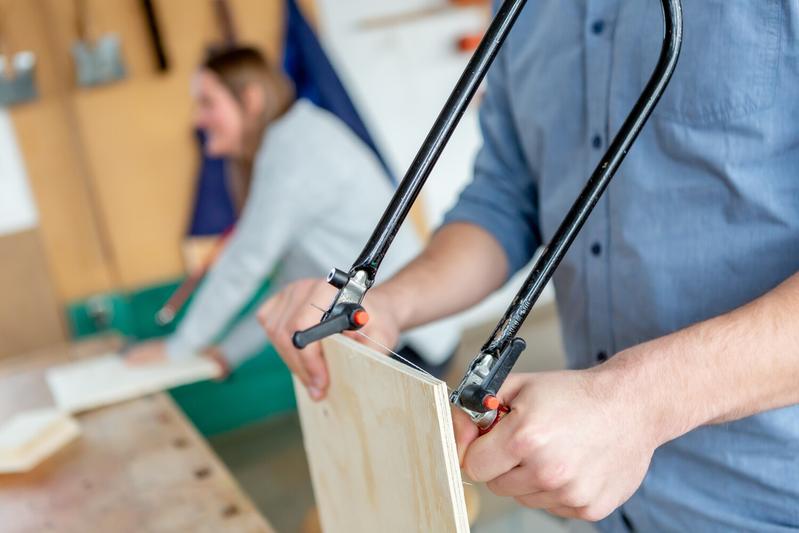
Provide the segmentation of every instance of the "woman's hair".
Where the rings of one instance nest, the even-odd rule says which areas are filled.
[[[234,170],[237,175],[232,192],[237,204],[241,207],[247,195],[252,177],[252,169],[257,150],[260,146],[264,133],[270,124],[284,114],[295,102],[295,93],[293,85],[281,71],[270,64],[263,54],[255,48],[244,46],[228,46],[221,48],[211,48],[200,68],[213,73],[243,107],[245,90],[255,83],[263,92],[264,109],[260,116],[245,120],[242,154],[235,162]]]
[[[210,49],[201,67],[215,74],[221,82],[241,104],[244,91],[249,85],[256,84],[264,90],[265,102],[265,117],[267,124],[280,116],[290,107],[294,100],[294,87],[280,70],[271,65],[261,52],[255,48],[243,46],[232,46]]]

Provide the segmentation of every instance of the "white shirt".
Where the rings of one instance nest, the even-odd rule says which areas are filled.
[[[394,192],[374,154],[337,117],[301,99],[282,117],[268,128],[256,158],[249,196],[232,236],[195,296],[185,317],[167,343],[167,353],[172,358],[189,357],[208,347],[248,301],[273,271],[272,290],[279,290],[290,282],[305,278],[322,278],[334,266],[346,271],[360,253]],[[402,342],[410,345],[430,364],[441,363],[455,350],[460,333],[452,321],[417,328],[402,336]],[[268,341],[253,315],[243,319],[219,345],[233,366],[255,353]],[[393,274],[419,253],[421,245],[413,229],[407,222],[400,230],[382,264],[377,282]],[[326,309],[331,302],[314,302]]]

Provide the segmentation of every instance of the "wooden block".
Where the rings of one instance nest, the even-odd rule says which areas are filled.
[[[45,408],[22,412],[12,418],[0,427],[0,473],[15,473],[26,472],[32,469],[76,438],[80,432],[77,422],[69,416],[55,409]]]
[[[446,385],[441,381],[399,363],[343,336],[337,336],[322,342],[332,383],[327,398],[318,404],[310,399],[301,383],[295,381],[298,407],[316,500],[323,529],[326,533],[347,532],[468,532],[469,528]]]
[[[100,357],[54,367],[47,371],[46,379],[56,404],[62,410],[73,413],[81,412],[140,397],[172,387],[220,376],[220,370],[217,364],[206,358],[200,357],[129,368],[122,358],[115,354],[109,354]]]

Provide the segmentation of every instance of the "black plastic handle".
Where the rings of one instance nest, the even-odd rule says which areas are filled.
[[[350,328],[350,317],[346,314],[337,314],[305,330],[295,332],[292,337],[292,341],[294,346],[299,349],[303,349],[310,344],[332,335],[342,332]]]
[[[301,349],[312,343],[320,340],[334,334],[340,333],[346,330],[357,330],[364,326],[368,320],[368,315],[360,304],[349,302],[338,304],[329,312],[325,314],[319,324],[317,324],[305,330],[295,332],[292,338],[292,342],[296,348]]]

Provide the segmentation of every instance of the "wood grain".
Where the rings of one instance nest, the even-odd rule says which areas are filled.
[[[327,533],[348,532],[465,532],[469,531],[446,386],[443,382],[401,364],[345,337],[339,336],[325,340],[323,345],[331,380],[330,390],[326,399],[318,403],[311,401],[301,384],[295,381],[295,386],[305,445],[322,526]]]

